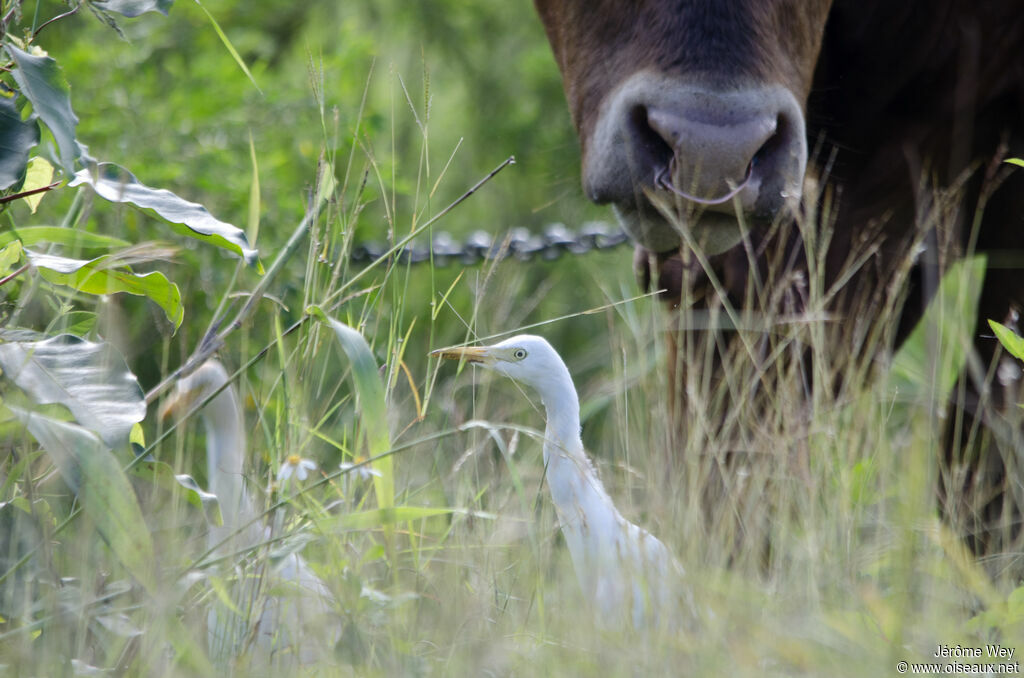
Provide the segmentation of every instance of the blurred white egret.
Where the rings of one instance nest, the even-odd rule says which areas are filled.
[[[441,357],[475,363],[533,387],[540,395],[546,411],[546,428],[543,447],[546,480],[577,576],[586,597],[594,602],[603,622],[617,624],[628,615],[637,628],[665,623],[674,625],[679,613],[679,593],[682,588],[683,569],[660,540],[622,516],[608,495],[582,445],[579,400],[570,374],[563,360],[544,338],[521,334],[492,346],[442,349],[431,353]]]
[[[254,520],[259,514],[245,487],[244,470],[246,447],[242,410],[235,390],[224,367],[215,360],[209,360],[190,375],[180,380],[161,408],[161,417],[185,414],[223,386],[229,384],[204,407],[200,414],[206,433],[208,482],[210,491],[217,495],[223,519],[222,526],[211,526],[207,540],[211,548],[229,539],[219,552],[226,554],[264,542],[271,534]],[[260,660],[273,658],[275,665],[293,663],[310,664],[322,655],[321,644],[326,643],[329,651],[340,635],[338,620],[329,618],[331,593],[324,583],[295,552],[275,562],[262,586],[271,595],[257,596],[259,578],[252,594],[242,594],[235,603],[242,615],[248,615],[250,604],[262,604],[262,610],[252,610],[256,623],[254,645],[261,652]],[[235,613],[224,608],[211,610],[208,621],[210,652],[215,655],[238,652],[252,630],[248,623],[232,624],[229,617]],[[242,589],[251,590],[247,583]]]

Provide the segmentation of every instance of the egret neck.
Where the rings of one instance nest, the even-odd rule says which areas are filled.
[[[230,384],[216,396],[201,413],[207,439],[207,472],[210,490],[219,498],[224,528],[238,528],[244,512],[245,492],[243,472],[245,435],[243,430],[242,413],[235,390]]]

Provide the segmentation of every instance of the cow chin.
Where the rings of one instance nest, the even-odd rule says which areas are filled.
[[[687,221],[676,215],[667,216],[648,203],[639,208],[636,204],[614,204],[613,209],[622,227],[634,242],[652,252],[664,253],[677,250],[680,246],[687,245],[698,247],[706,255],[711,256],[727,251],[741,242],[745,230],[740,220],[733,215],[717,212],[706,212]]]

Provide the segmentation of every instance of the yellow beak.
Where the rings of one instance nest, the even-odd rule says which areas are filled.
[[[432,351],[429,355],[451,360],[462,360],[473,363],[486,363],[494,359],[488,347],[456,347]]]
[[[180,416],[188,412],[194,405],[199,392],[191,391],[184,392],[175,390],[162,403],[158,413],[161,422],[171,416]]]

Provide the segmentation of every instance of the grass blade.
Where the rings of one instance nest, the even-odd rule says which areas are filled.
[[[351,327],[328,317],[319,308],[310,308],[310,313],[329,325],[334,331],[341,349],[351,362],[353,379],[359,404],[360,418],[366,437],[370,457],[376,457],[385,453],[391,448],[386,412],[384,389],[371,349],[361,334]],[[374,475],[374,486],[379,506],[384,509],[394,506],[394,487],[393,464],[391,456],[384,456],[373,463],[373,467],[380,475]]]
[[[211,13],[202,4],[196,0],[196,4],[200,7],[207,17],[221,41],[232,57],[256,89],[262,94],[262,91],[256,82],[252,74],[231,42]]]

